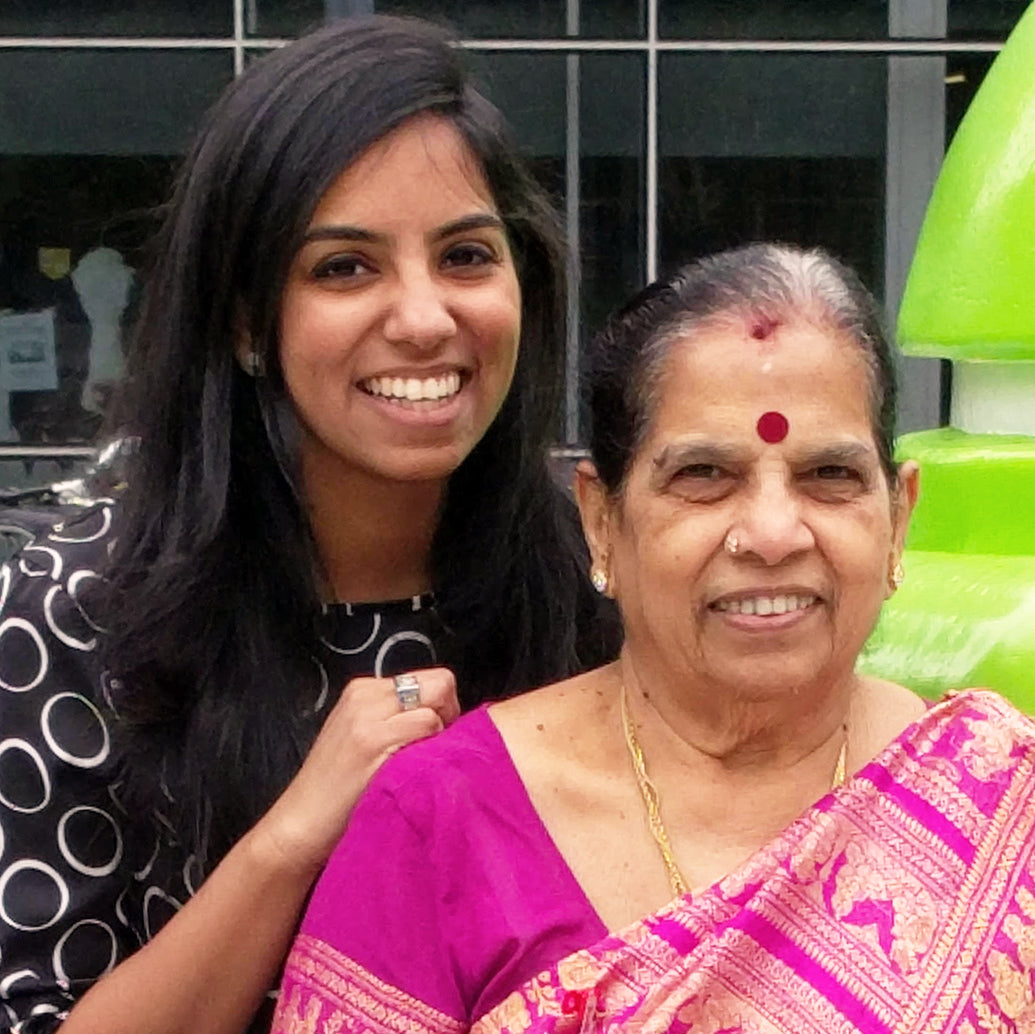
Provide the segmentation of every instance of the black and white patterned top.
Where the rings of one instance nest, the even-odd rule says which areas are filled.
[[[200,879],[197,865],[157,815],[147,843],[131,832],[118,805],[112,731],[119,719],[111,698],[121,687],[102,669],[97,650],[103,631],[78,600],[84,584],[96,577],[112,541],[112,505],[103,502],[80,518],[59,525],[0,568],[0,1031],[41,1034],[55,1030],[70,1008],[92,983],[152,936],[196,890]],[[388,675],[435,663],[435,644],[442,632],[429,597],[384,603],[328,606],[320,629],[322,690],[316,707],[325,713],[349,678],[361,675]]]

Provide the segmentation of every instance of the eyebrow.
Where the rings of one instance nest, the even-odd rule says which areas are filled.
[[[652,473],[654,477],[664,477],[667,473],[682,467],[700,464],[722,466],[733,466],[745,461],[745,453],[743,448],[705,440],[672,442],[664,446],[652,462]],[[875,451],[864,443],[853,441],[831,442],[800,453],[792,453],[791,460],[795,465],[810,467],[832,465],[874,463],[878,461]]]
[[[743,461],[744,457],[743,449],[707,441],[677,441],[666,444],[652,462],[652,477],[664,477],[668,472],[682,467],[703,464],[722,466],[733,465]]]
[[[328,225],[308,229],[304,236],[303,244],[325,240],[355,241],[367,243],[385,243],[388,239],[388,235],[376,233],[358,226],[346,225]],[[484,212],[467,215],[436,228],[429,236],[432,241],[440,241],[470,230],[488,228],[501,230],[505,229],[502,219],[494,213]]]
[[[743,450],[713,442],[703,441],[678,441],[667,444],[653,460],[654,467],[668,467],[674,464],[684,465],[688,463],[715,462],[731,462],[742,456]]]
[[[813,450],[803,453],[796,457],[796,461],[807,466],[819,466],[871,462],[878,460],[874,450],[863,443],[848,441],[821,446]]]

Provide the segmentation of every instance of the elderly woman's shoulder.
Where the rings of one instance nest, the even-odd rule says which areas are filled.
[[[947,719],[968,722],[984,722],[1009,730],[1015,735],[1019,744],[1024,743],[1035,748],[1035,719],[1005,697],[989,688],[978,687],[948,691],[939,701],[930,703],[931,711],[941,711]]]

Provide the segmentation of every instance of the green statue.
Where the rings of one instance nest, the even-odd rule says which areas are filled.
[[[999,691],[1025,710],[1035,714],[1035,8],[1032,4],[998,56],[953,140],[930,202],[901,305],[897,337],[906,355],[945,357],[953,362],[951,427],[903,436],[899,442],[899,458],[914,458],[921,463],[921,491],[904,557],[906,582],[888,604],[866,650],[865,668],[935,697],[950,688],[983,685]]]

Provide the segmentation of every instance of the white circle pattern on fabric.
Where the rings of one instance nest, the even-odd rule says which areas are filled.
[[[67,884],[56,870],[44,862],[33,859],[23,859],[10,865],[0,876],[0,918],[10,926],[21,931],[32,932],[47,929],[61,919],[68,907],[70,896]],[[59,906],[54,915],[43,923],[35,924],[24,924],[12,918],[7,900],[7,892],[11,879],[24,870],[38,872],[50,878],[58,888],[59,896]]]
[[[72,544],[92,542],[104,537],[110,529],[112,521],[112,506],[106,506],[101,509],[101,526],[99,530],[82,537],[66,536],[59,533],[64,531],[65,526],[63,523],[55,526],[52,532],[48,535],[48,539],[55,542]]]
[[[59,594],[64,594],[64,591],[60,585],[54,585],[48,591],[44,598],[44,613],[48,626],[53,634],[63,643],[71,648],[86,651],[95,650],[97,643],[96,635],[88,640],[80,639],[58,627],[53,612],[53,600]],[[75,611],[82,617],[81,612]]]
[[[52,752],[63,761],[80,768],[95,768],[106,760],[110,751],[110,736],[105,722],[100,712],[92,702],[79,694],[66,692],[51,697],[44,706],[41,718],[41,726],[44,738]],[[102,745],[96,753],[90,756],[79,756],[62,747],[58,742],[51,728],[51,717],[55,706],[62,700],[75,700],[85,706],[99,725],[102,737]]]
[[[383,677],[386,661],[391,650],[399,644],[405,642],[415,642],[427,647],[429,654],[434,658],[434,649],[430,639],[421,633],[412,631],[403,631],[388,637],[381,646],[375,658],[374,673],[376,677]]]
[[[94,621],[84,610],[78,598],[79,584],[88,578],[103,582],[105,579],[92,570],[84,569],[73,573],[67,580],[67,593],[75,603],[82,618],[93,630],[103,634],[109,630]]]
[[[377,637],[381,627],[381,615],[378,611],[373,614],[372,628],[368,637],[358,647],[345,647],[331,643],[326,639],[321,637],[320,642],[328,649],[337,654],[344,656],[352,656],[357,655],[368,649]]]
[[[316,661],[320,680],[320,688],[316,700],[311,709],[307,709],[304,713],[307,715],[312,715],[319,714],[326,706],[329,695],[329,678],[325,667],[318,661]]]
[[[57,842],[63,858],[76,871],[84,875],[95,877],[103,877],[115,871],[122,856],[123,846],[121,833],[118,825],[112,817],[101,809],[86,805],[82,805],[69,810],[61,817],[57,829]],[[76,857],[68,842],[68,824],[71,817],[85,813],[97,815],[111,826],[115,845],[113,856],[109,861],[101,865],[91,865]]]
[[[37,652],[38,670],[34,677],[24,684],[14,684],[0,678],[0,687],[10,692],[21,693],[30,691],[40,684],[46,676],[49,666],[49,656],[42,638],[37,630],[31,623],[20,617],[10,617],[0,623],[0,644],[2,644],[4,636],[15,630],[25,633],[31,640]],[[0,645],[0,655],[4,654],[3,649]]]
[[[50,801],[51,795],[51,783],[50,776],[42,756],[36,748],[30,743],[20,739],[11,738],[0,742],[0,760],[8,751],[19,750],[32,759],[39,773],[43,794],[41,801],[37,804],[28,805],[16,802],[11,799],[10,788],[6,789],[0,781],[0,802],[12,811],[24,814],[33,814],[40,811],[46,807]]]
[[[144,911],[144,927],[148,941],[154,936],[154,929],[152,922],[151,909],[155,900],[159,900],[170,906],[174,911],[178,911],[183,907],[180,902],[157,886],[152,886],[145,892],[143,905]]]
[[[133,873],[133,878],[137,881],[143,882],[150,874],[159,854],[161,846],[161,842],[160,838],[156,836],[153,850],[148,860],[145,864],[143,868]]]
[[[182,875],[183,882],[190,896],[192,896],[197,893],[197,889],[201,884],[203,876],[195,854],[191,854],[187,859],[184,865]]]
[[[61,556],[54,548],[32,543],[21,550],[20,557],[27,562],[37,554],[45,554],[51,561],[51,571],[35,573],[46,573],[53,581],[59,579],[63,568],[63,561]]]
[[[149,821],[155,840],[128,821],[117,766],[104,767],[115,760],[120,716],[134,688],[104,669],[100,654],[104,624],[85,611],[111,550],[111,512],[97,509],[54,531],[19,563],[0,564],[0,680],[4,742],[0,742],[0,944],[0,985],[13,988],[10,1003],[0,999],[0,1030],[46,1026],[65,1014],[90,983],[155,934],[199,888],[205,873],[157,810]],[[350,680],[396,667],[420,667],[435,663],[434,644],[444,630],[430,599],[409,599],[381,604],[329,604],[318,617],[312,645],[316,670],[296,712],[302,736],[313,735]]]
[[[8,975],[2,980],[0,980],[0,998],[10,999],[10,991],[14,984],[24,979],[38,980],[39,976],[35,970],[26,968],[12,973]]]
[[[107,964],[101,971],[94,974],[89,974],[88,979],[97,979],[107,973],[114,967],[118,954],[118,941],[111,927],[107,924],[97,919],[88,918],[79,921],[71,926],[62,936],[55,947],[52,958],[54,972],[59,981],[69,982],[68,976],[63,955],[67,942],[76,931],[88,927],[99,927],[109,936],[111,944],[110,955]]]

